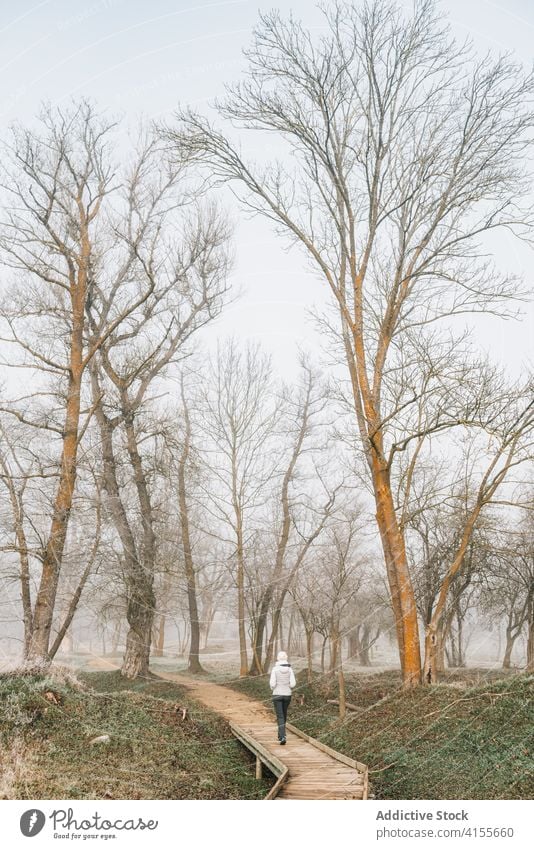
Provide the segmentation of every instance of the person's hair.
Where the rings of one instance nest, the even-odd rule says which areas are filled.
[[[287,661],[288,657],[287,653],[284,651],[279,651],[277,657],[277,661]]]

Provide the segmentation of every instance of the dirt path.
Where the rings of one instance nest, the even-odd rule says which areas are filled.
[[[262,704],[229,688],[182,674],[165,673],[158,670],[159,676],[188,688],[191,696],[222,716],[227,720],[240,726],[289,767],[289,778],[277,798],[284,799],[362,799],[364,791],[364,777],[361,772],[341,762],[328,753],[288,730],[286,746],[279,746],[273,712]]]

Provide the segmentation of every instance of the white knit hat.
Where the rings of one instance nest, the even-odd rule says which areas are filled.
[[[282,662],[287,661],[288,657],[287,653],[283,651],[279,651],[277,655],[277,661],[278,661]]]

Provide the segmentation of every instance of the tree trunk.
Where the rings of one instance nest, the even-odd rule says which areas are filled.
[[[338,692],[339,710],[339,719],[344,720],[346,713],[346,690],[344,673],[342,659],[342,646],[339,628],[337,624],[332,631],[330,644],[332,656],[331,663],[331,670],[335,671],[337,667]]]
[[[434,609],[431,620],[426,626],[425,643],[424,682],[430,684],[437,683],[439,676],[439,668],[440,658],[438,632],[443,626],[443,618],[452,580],[459,571],[462,565],[470,539],[482,506],[481,502],[477,502],[464,529],[460,543],[452,562],[443,579]]]
[[[252,658],[248,674],[251,676],[261,675],[264,671],[262,659],[265,635],[268,615],[272,599],[272,592],[271,587],[268,587],[262,596],[259,612],[252,636]]]
[[[289,589],[291,579],[286,583],[282,591],[276,601],[276,606],[272,616],[272,628],[268,643],[263,669],[264,673],[268,670],[276,654],[276,647],[277,641],[281,644],[283,650],[282,637],[282,619],[283,605]]]
[[[271,665],[276,654],[276,644],[279,628],[279,621],[281,613],[281,606],[278,604],[272,615],[271,627],[271,631],[268,642],[267,647],[264,664],[263,665],[263,672],[267,672]]]
[[[242,554],[242,541],[240,545],[241,552],[238,556],[237,581],[238,599],[238,628],[240,661],[240,668],[239,677],[246,677],[248,670],[248,658],[245,620],[246,612],[244,583],[245,581],[244,566]]]
[[[286,647],[284,635],[284,625],[285,623],[281,613],[278,619],[278,644],[280,648],[279,650],[287,650]]]
[[[452,624],[449,616],[447,619],[438,626],[436,633],[437,640],[436,653],[436,661],[438,673],[444,673],[446,666],[446,656],[450,666],[451,664],[449,654],[446,655],[446,648],[447,639],[449,638]]]
[[[465,668],[465,657],[463,635],[463,618],[457,602],[455,608],[455,615],[457,627],[456,640],[457,638],[457,668]]]
[[[65,654],[71,655],[74,653],[75,647],[73,633],[72,628],[69,628],[66,633],[64,638],[65,650]]]
[[[338,664],[338,657],[339,645],[338,640],[336,636],[331,634],[330,637],[329,647],[330,649],[330,655],[329,672],[335,672],[337,668]]]
[[[92,570],[100,544],[101,532],[101,502],[99,497],[96,511],[94,537],[94,542],[85,567],[67,608],[63,623],[60,627],[49,653],[50,658],[53,659],[58,651],[66,634],[70,628],[80,600],[81,596]]]
[[[457,641],[455,633],[452,630],[449,635],[450,655],[450,664],[453,668],[457,668],[459,665],[457,645]]]
[[[431,684],[437,682],[438,651],[437,650],[437,635],[429,628],[427,628],[425,639],[425,683]]]
[[[138,675],[146,676],[148,671],[155,606],[154,584],[155,552],[156,539],[153,527],[152,508],[147,481],[138,449],[134,425],[134,417],[130,410],[127,396],[122,392],[121,397],[122,410],[127,440],[127,451],[134,474],[134,479],[139,502],[143,532],[142,541],[141,568],[136,571],[136,575],[130,586],[130,595],[127,611],[127,620],[130,626],[130,631],[127,637],[126,652],[121,672],[124,678],[133,679]]]
[[[204,631],[203,648],[207,650],[209,636],[214,619],[215,611],[211,606],[207,614],[203,616]]]
[[[76,589],[72,597],[64,620],[59,630],[49,651],[49,656],[52,660],[58,651],[70,627],[79,603],[80,598],[93,566],[94,558],[92,556],[83,573]]]
[[[346,695],[345,678],[342,663],[340,661],[338,671],[338,682],[339,716],[342,721],[346,714]]]
[[[382,467],[375,457],[372,464],[373,479],[376,505],[376,517],[381,537],[396,628],[404,687],[411,688],[421,683],[421,658],[417,612],[414,592],[409,572],[403,533],[400,529],[395,511],[388,470]]]
[[[325,670],[325,659],[326,645],[328,638],[328,636],[323,636],[323,640],[321,650],[321,672],[324,676]]]
[[[348,653],[349,660],[358,657],[359,659],[360,647],[360,641],[359,636],[360,626],[356,626],[349,632],[348,644],[349,648],[348,649],[349,655]]]
[[[526,610],[527,608],[527,628],[526,667],[526,672],[534,672],[534,579],[531,578],[528,588]]]
[[[24,525],[24,507],[22,497],[17,491],[14,485],[13,478],[8,465],[0,453],[0,463],[5,473],[3,479],[9,494],[12,510],[15,534],[19,558],[19,571],[24,631],[23,658],[27,658],[31,640],[33,624],[33,616],[30,585],[30,573],[28,548]]]
[[[311,684],[313,679],[313,643],[314,631],[307,626],[305,633],[306,633],[306,645],[307,667],[307,680],[308,684]]]
[[[178,467],[178,489],[182,546],[186,579],[188,606],[190,625],[190,644],[188,664],[188,670],[195,674],[204,672],[199,660],[200,640],[200,628],[196,584],[196,575],[191,544],[187,498],[186,469],[190,453],[191,435],[191,425],[182,382],[182,402],[185,428],[183,446]]]
[[[363,626],[361,639],[359,639],[358,656],[359,662],[362,666],[371,667],[370,656],[370,643],[369,645],[370,629],[367,624]]]
[[[180,656],[184,657],[187,648],[190,643],[190,626],[188,622],[184,621],[184,627],[183,636],[179,639],[181,639],[179,647]]]
[[[531,616],[529,623],[528,631],[527,644],[526,670],[529,672],[534,672],[534,620]]]
[[[155,627],[152,642],[156,644],[153,653],[157,657],[162,657],[164,653],[166,624],[167,622],[167,601],[171,588],[171,577],[168,571],[165,571],[161,589],[162,607],[160,614],[158,623]]]
[[[77,474],[77,461],[80,421],[82,380],[84,368],[84,336],[88,270],[91,247],[86,220],[80,220],[80,256],[76,280],[72,282],[70,292],[71,316],[72,323],[69,341],[69,365],[62,447],[58,485],[54,501],[51,525],[43,556],[41,578],[34,608],[31,637],[27,649],[27,660],[49,663],[49,643],[59,578],[73,500]]]
[[[506,639],[505,650],[502,665],[502,669],[511,669],[511,657],[517,635],[513,636],[511,628],[507,627],[506,632]]]
[[[96,417],[100,432],[104,473],[104,488],[107,496],[110,513],[121,542],[125,565],[124,571],[127,593],[126,619],[130,627],[126,640],[126,647],[121,673],[125,678],[132,679],[139,675],[147,676],[148,672],[150,649],[155,603],[153,587],[154,537],[150,534],[151,528],[147,527],[151,521],[151,515],[143,516],[144,533],[143,554],[139,556],[138,547],[123,504],[117,476],[113,440],[113,426],[99,401],[101,397],[96,362],[93,362],[91,370],[93,397]],[[143,489],[143,475],[135,445],[131,446],[133,422],[129,423],[127,432],[129,454],[133,455],[135,476],[138,492]],[[146,508],[144,497],[140,509]]]
[[[54,503],[51,525],[44,553],[40,583],[35,603],[31,636],[27,645],[26,659],[33,662],[46,663],[50,661],[49,652],[49,643],[61,566],[72,505],[77,472],[77,458],[80,411],[83,315],[82,308],[82,319],[75,323],[71,343],[72,347],[62,452],[58,487]]]
[[[511,658],[515,643],[521,632],[524,622],[523,615],[517,616],[513,603],[508,614],[508,618],[505,632],[506,638],[505,650],[503,659],[502,668],[507,669],[511,668]]]
[[[289,655],[291,655],[292,649],[292,642],[294,626],[294,607],[291,610],[288,629],[287,644],[287,651]],[[298,653],[301,654],[300,637],[297,644]]]
[[[124,678],[132,680],[139,676],[147,677],[149,673],[149,663],[155,600],[151,582],[146,580],[142,574],[138,583],[130,579],[126,619],[130,627],[127,635],[125,652],[121,669],[121,674]]]
[[[112,655],[116,655],[118,651],[121,633],[121,623],[119,619],[116,624],[113,632],[111,649]]]
[[[160,616],[157,631],[157,636],[156,645],[153,654],[156,657],[162,657],[164,652],[165,635],[166,615],[165,613],[161,613]]]

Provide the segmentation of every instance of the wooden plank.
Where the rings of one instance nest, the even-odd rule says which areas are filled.
[[[314,738],[306,734],[296,727],[287,722],[286,726],[290,731],[305,740],[310,744],[339,761],[363,773],[367,770],[367,766],[341,753],[334,750],[330,747]]]
[[[363,776],[363,799],[367,801],[369,791],[368,768],[367,766],[332,749],[328,746],[313,738],[303,732],[295,726],[289,723],[285,726],[297,736],[305,740],[311,745],[326,753],[335,759],[359,771]]]
[[[282,791],[284,795],[280,794],[282,798],[286,799],[305,800],[361,800],[363,796],[343,793],[336,794],[323,793],[290,793],[286,791]]]
[[[231,722],[230,727],[235,736],[243,742],[253,753],[259,755],[263,761],[271,770],[277,776],[281,774],[287,767],[273,754],[266,749],[260,742],[256,740],[243,729]]]
[[[277,780],[269,792],[265,797],[265,800],[272,800],[280,793],[289,776],[289,771],[288,767],[266,749],[242,728],[230,722],[230,727],[235,736],[256,755],[256,778],[258,778],[258,762],[263,761],[274,774],[278,776]],[[260,778],[261,776],[261,765],[260,767]]]
[[[287,781],[289,774],[289,770],[286,768],[284,772],[282,773],[273,787],[265,797],[265,800],[272,800],[278,797],[279,793],[283,790],[285,782]]]
[[[367,768],[364,774],[364,783],[362,799],[364,800],[368,800],[369,786],[369,773]]]

